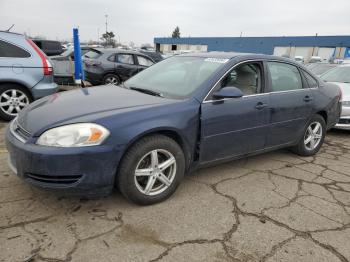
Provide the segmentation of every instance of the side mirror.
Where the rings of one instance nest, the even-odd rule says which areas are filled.
[[[243,92],[238,88],[236,87],[231,86],[227,86],[222,88],[218,91],[213,94],[213,97],[217,99],[232,98],[239,98],[244,96]]]

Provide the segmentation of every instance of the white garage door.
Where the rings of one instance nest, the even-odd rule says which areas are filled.
[[[275,47],[274,50],[274,55],[276,56],[280,56],[289,55],[289,52],[290,48],[288,47]]]
[[[318,53],[318,57],[319,55],[322,59],[327,60],[333,56],[334,52],[334,48],[319,48]]]
[[[295,56],[301,56],[305,58],[303,59],[309,59],[310,56],[311,58],[312,51],[312,47],[296,47],[295,50]]]

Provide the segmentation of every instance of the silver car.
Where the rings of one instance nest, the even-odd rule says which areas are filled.
[[[342,94],[342,111],[340,119],[338,123],[335,127],[335,128],[340,129],[350,130],[350,64],[344,64],[332,69],[321,76],[322,79],[327,82],[331,82],[336,84],[341,88]]]
[[[53,69],[51,64],[46,56],[33,41],[20,34],[9,32],[0,31],[0,118],[7,121],[12,119],[27,105],[34,100],[51,94],[57,92],[58,86],[53,81]]]

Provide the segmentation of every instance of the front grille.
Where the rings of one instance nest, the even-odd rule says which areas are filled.
[[[73,184],[79,181],[82,177],[82,175],[61,176],[52,176],[42,175],[30,173],[25,173],[25,176],[26,178],[37,182],[49,184],[53,184],[66,185]]]
[[[13,135],[19,140],[23,142],[26,142],[30,137],[32,135],[18,124],[17,119],[15,119],[11,124],[10,129]]]
[[[339,121],[339,124],[350,124],[350,117],[349,119],[343,118],[342,117]]]

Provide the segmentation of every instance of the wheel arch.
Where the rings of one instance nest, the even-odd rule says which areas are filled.
[[[324,110],[320,110],[322,111],[317,111],[319,112],[315,113],[321,116],[322,116],[325,121],[325,122],[327,126],[328,120],[328,115],[326,111]]]
[[[109,75],[114,75],[119,78],[120,81],[122,81],[122,79],[120,75],[114,71],[108,71],[104,73],[102,77],[102,81],[104,81],[106,76]]]
[[[28,94],[32,100],[33,102],[34,100],[34,98],[32,93],[29,87],[22,83],[14,81],[0,81],[0,87],[3,86],[7,85],[8,84],[16,85],[25,89],[28,93]]]
[[[154,128],[156,129],[151,129],[143,132],[134,137],[125,147],[124,149],[121,157],[119,163],[122,161],[125,154],[135,143],[148,136],[157,135],[161,135],[166,136],[172,139],[177,143],[178,143],[184,153],[186,166],[185,169],[186,171],[189,168],[193,158],[189,148],[190,148],[189,145],[179,131],[173,128]],[[119,164],[117,169],[120,169],[119,168],[120,164]],[[118,170],[117,171],[118,174]]]

